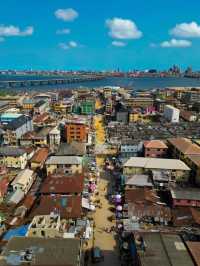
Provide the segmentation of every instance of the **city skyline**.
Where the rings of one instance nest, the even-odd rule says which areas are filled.
[[[193,0],[189,3],[184,3],[179,0],[162,3],[158,0],[149,1],[143,0],[138,3],[130,0],[118,1],[104,1],[91,3],[79,0],[75,1],[66,1],[62,0],[54,1],[46,0],[41,3],[34,1],[28,1],[23,0],[19,2],[15,0],[9,0],[1,4],[0,17],[0,47],[1,69],[46,69],[51,70],[55,69],[92,70],[104,70],[120,68],[122,70],[155,68],[160,70],[167,69],[174,64],[181,65],[182,69],[190,65],[195,69],[200,69],[198,51],[200,43],[200,24],[198,11],[200,4]]]

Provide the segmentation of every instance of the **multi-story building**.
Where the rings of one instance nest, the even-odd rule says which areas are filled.
[[[34,106],[34,113],[37,114],[41,114],[47,111],[48,111],[49,105],[48,101],[42,100],[38,101]]]
[[[15,147],[11,147],[12,146],[8,147],[0,147],[0,163],[4,165],[9,168],[16,168],[23,169],[26,167],[27,161],[27,153],[24,149],[20,149]]]
[[[95,110],[95,101],[91,100],[88,100],[84,99],[86,100],[81,100],[77,102],[73,105],[73,112],[77,114],[90,115],[94,114]]]
[[[170,105],[166,105],[164,109],[164,113],[163,115],[166,120],[171,123],[177,123],[179,122],[179,118],[180,110]]]
[[[4,142],[5,144],[14,145],[18,145],[21,137],[23,135],[27,132],[29,131],[33,131],[33,126],[32,119],[30,116],[22,115],[17,118],[13,120],[4,127],[5,134],[4,135]]]
[[[60,129],[59,131],[58,127],[56,127],[52,129],[49,133],[49,143],[51,147],[58,146],[60,145],[61,136]]]
[[[162,141],[158,140],[152,140],[148,141],[144,141],[144,156],[147,157],[157,158],[166,157],[168,148],[166,144]]]
[[[125,105],[131,108],[146,108],[152,106],[153,106],[154,101],[153,98],[141,97],[137,97],[133,98],[129,98],[125,100],[124,101]]]
[[[13,186],[13,191],[21,190],[25,194],[27,194],[31,187],[35,179],[35,175],[33,171],[29,169],[24,169],[18,174],[11,184],[12,188]]]
[[[74,156],[50,156],[52,157],[48,158],[46,162],[47,174],[51,174],[59,170],[64,172],[65,173],[82,173],[82,157]]]
[[[48,156],[49,152],[48,148],[39,148],[31,159],[30,163],[31,167],[31,169],[35,170],[36,169],[42,169],[46,160]]]
[[[76,122],[71,121],[73,122],[68,122],[65,126],[65,136],[67,143],[71,143],[73,141],[83,142],[87,142],[88,134],[88,127],[84,123],[78,122],[74,121]]]
[[[34,101],[33,99],[29,98],[25,98],[22,103],[22,107],[25,112],[29,112],[33,111],[35,102]]]
[[[86,101],[81,101],[80,105],[81,109],[81,114],[88,115],[94,114],[95,110],[95,102],[91,100],[90,101],[88,100],[84,100]]]
[[[13,113],[4,113],[0,115],[0,122],[3,124],[9,124],[7,123],[11,122],[22,115],[23,114]]]
[[[196,144],[191,142],[191,140],[184,138],[171,138],[169,139],[168,140],[168,144],[169,150],[171,154],[174,158],[177,158],[183,160],[191,169],[191,176],[194,180],[193,181],[198,184],[200,184],[200,147]]]

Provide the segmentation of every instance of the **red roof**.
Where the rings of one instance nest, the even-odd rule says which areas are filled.
[[[36,137],[36,133],[33,131],[29,131],[25,133],[21,138],[24,140],[30,140]]]
[[[0,181],[0,196],[2,197],[7,193],[7,189],[9,184],[9,179],[7,177],[3,177]]]
[[[81,200],[81,196],[67,195],[42,195],[40,201],[39,205],[31,214],[32,218],[36,215],[48,215],[52,212],[56,212],[56,213],[60,214],[61,218],[68,218],[66,219],[75,218],[80,218],[82,214]]]
[[[34,123],[41,123],[45,121],[49,118],[49,114],[47,113],[43,113],[43,114],[36,116],[33,120]]]
[[[31,162],[36,163],[41,163],[45,162],[48,156],[49,151],[48,148],[40,148],[34,155],[31,160]]]
[[[156,198],[156,193],[154,191],[144,188],[133,188],[135,189],[126,190],[125,193],[125,202],[128,203],[134,203],[132,202],[142,203],[147,202],[154,203],[158,201],[159,201],[157,196]]]
[[[168,148],[164,142],[159,140],[149,140],[151,141],[146,141],[144,142],[144,146],[145,148],[160,149],[166,149]]]
[[[28,194],[25,198],[22,205],[24,206],[29,210],[32,208],[34,203],[36,199],[36,197],[32,195]]]
[[[82,175],[77,174],[71,175],[63,175],[55,174],[53,175],[49,175],[44,181],[40,192],[43,194],[53,194],[51,193],[58,194],[64,194],[77,193],[81,193],[83,190],[84,176]]]

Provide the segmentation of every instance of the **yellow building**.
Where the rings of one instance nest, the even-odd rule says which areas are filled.
[[[130,113],[129,116],[129,122],[138,122],[140,115],[139,117],[139,113]]]
[[[67,174],[69,173],[71,174],[78,173],[82,173],[82,157],[74,156],[51,156],[45,163],[47,171],[47,174],[52,174],[57,171],[62,171]]]
[[[23,110],[28,111],[32,111],[34,108],[34,101],[32,99],[26,98],[28,99],[24,99],[23,103],[22,101],[22,106]]]
[[[1,147],[0,150],[0,164],[2,164],[9,168],[16,168],[23,169],[26,167],[27,161],[27,154],[25,150],[9,146],[11,147]]]

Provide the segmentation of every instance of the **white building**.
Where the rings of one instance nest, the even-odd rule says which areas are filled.
[[[24,169],[19,173],[11,184],[11,187],[12,185],[14,191],[20,190],[25,194],[27,194],[33,183],[35,179],[35,176],[33,171],[28,169]]]
[[[163,115],[166,120],[172,123],[178,123],[179,121],[180,110],[170,105],[166,105],[164,108],[164,113]]]
[[[53,146],[59,146],[60,144],[61,137],[60,134],[60,130],[56,127],[52,129],[49,133],[49,139],[51,148]]]

